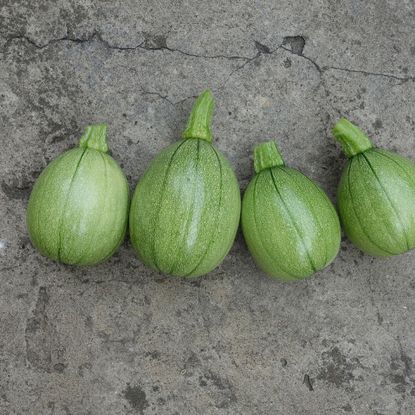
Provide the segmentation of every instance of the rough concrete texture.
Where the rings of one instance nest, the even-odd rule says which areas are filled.
[[[218,102],[213,126],[216,146],[229,157],[244,190],[252,173],[251,147],[259,140],[277,139],[288,163],[313,178],[335,199],[336,184],[345,161],[329,130],[341,114],[360,124],[379,145],[415,159],[414,133],[415,65],[415,6],[413,0],[345,1],[317,0],[218,1],[172,0],[132,1],[0,0],[0,217],[0,415],[70,415],[307,414],[409,415],[415,413],[415,278],[415,251],[388,260],[366,257],[344,238],[339,256],[329,268],[308,280],[288,285],[271,280],[256,268],[240,235],[223,264],[206,277],[187,281],[162,276],[143,267],[127,241],[107,263],[91,268],[65,267],[42,257],[31,247],[25,226],[25,207],[34,180],[50,160],[76,144],[86,124],[107,121],[112,155],[125,168],[132,190],[154,154],[180,136],[195,95],[210,86]]]

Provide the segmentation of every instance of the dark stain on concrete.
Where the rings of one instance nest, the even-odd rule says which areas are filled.
[[[48,319],[46,311],[49,300],[49,296],[46,287],[40,287],[39,289],[37,301],[33,313],[33,317],[28,320],[27,323],[25,332],[26,348],[27,360],[34,366],[45,371],[50,372],[51,358],[51,353],[49,348],[45,342],[48,332]]]
[[[144,48],[149,49],[159,50],[162,49],[168,49],[167,44],[167,37],[162,35],[154,35],[146,33],[144,33],[145,38],[144,47]]]
[[[90,371],[92,368],[92,364],[90,362],[86,362],[78,366],[78,374],[80,377],[84,377],[86,371]]]
[[[190,285],[198,288],[201,286],[201,281],[200,279],[196,279],[196,280],[189,281]]]
[[[309,391],[314,391],[313,384],[311,379],[309,375],[307,374],[305,374],[303,380],[303,384],[305,384]]]
[[[203,375],[199,377],[199,385],[202,387],[210,387],[209,389],[210,391],[212,387],[217,390],[217,394],[215,406],[218,408],[223,409],[229,408],[233,403],[237,402],[237,398],[235,394],[234,388],[230,381],[209,370]]]
[[[65,415],[71,415],[71,413],[69,409],[66,405],[63,405],[62,408],[63,412],[64,410]]]
[[[413,362],[411,358],[407,355],[405,353],[401,347],[400,355],[400,359],[404,365],[404,372],[405,376],[409,379],[412,377],[413,371]]]
[[[302,56],[305,45],[306,42],[304,37],[302,36],[285,36],[283,40],[283,46],[288,45],[293,53]]]
[[[21,236],[23,237],[19,237],[19,246],[21,249],[25,249],[30,243],[30,238],[26,236]]]
[[[144,415],[144,411],[149,407],[149,404],[146,397],[146,393],[138,386],[130,386],[128,383],[126,388],[123,392],[124,397],[128,401],[132,408],[137,410],[139,414]]]
[[[222,390],[229,389],[230,385],[230,383],[226,380],[223,379],[218,375],[210,371],[208,375],[207,374],[207,378],[211,380],[214,386],[215,386],[220,390]]]
[[[392,371],[385,375],[385,377],[393,386],[394,390],[404,395],[405,395],[408,387],[414,388],[415,380],[413,376],[413,362],[411,358],[405,353],[401,347],[399,355],[395,355],[391,357],[390,368]]]
[[[64,360],[65,347],[59,344],[57,340],[57,334],[56,329],[52,322],[48,319],[47,310],[50,299],[47,287],[41,286],[38,292],[38,296],[35,307],[33,311],[33,315],[27,322],[25,331],[26,353],[26,357],[29,364],[38,369],[48,373],[54,372],[63,373],[66,367]]]
[[[269,47],[260,43],[260,42],[255,41],[255,46],[257,50],[260,54],[271,54],[271,51]]]
[[[150,357],[153,360],[157,360],[161,357],[161,353],[159,351],[155,350],[147,352],[145,354],[146,357]]]
[[[285,68],[290,68],[292,64],[292,61],[288,58],[285,59],[283,64]]]
[[[377,320],[378,324],[381,325],[382,325],[383,321],[383,318],[379,311],[376,312]]]
[[[184,376],[187,377],[192,377],[195,373],[201,366],[202,365],[201,361],[197,355],[192,351],[186,361],[184,365]]]
[[[352,358],[350,359],[343,355],[338,347],[335,347],[328,351],[322,353],[323,365],[317,376],[317,379],[327,381],[325,382],[331,383],[338,387],[348,386],[354,379],[353,370],[362,366],[358,358]],[[348,389],[354,389],[350,385]]]
[[[383,124],[381,120],[380,119],[376,119],[374,123],[373,124],[374,129],[377,130],[381,129],[383,126]]]
[[[11,184],[9,184],[2,180],[1,185],[1,189],[4,194],[10,199],[19,200],[24,200],[28,199],[29,196],[31,191],[32,186],[29,184],[20,184],[20,185],[14,182]]]
[[[55,372],[59,373],[63,373],[65,369],[65,364],[61,363],[55,363],[53,367]]]
[[[93,329],[94,324],[93,319],[91,315],[87,315],[85,318],[85,325],[88,329],[92,331]]]

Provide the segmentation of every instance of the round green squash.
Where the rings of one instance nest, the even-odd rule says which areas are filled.
[[[370,140],[361,130],[346,119],[341,119],[334,127],[333,134],[340,143],[348,159],[339,184],[337,197],[340,216],[343,227],[348,237],[359,249],[372,256],[389,256],[401,254],[415,247],[415,165],[410,160],[390,151],[374,148]]]
[[[182,277],[194,277],[208,273],[221,263],[231,247],[235,237],[240,217],[240,191],[235,175],[228,162],[220,152],[211,144],[212,136],[210,128],[214,102],[211,92],[207,90],[199,96],[195,103],[182,139],[166,148],[154,159],[137,185],[132,201],[130,212],[130,235],[132,243],[142,261],[148,266],[162,273]]]
[[[256,173],[245,191],[242,204],[242,230],[249,249],[259,267],[270,276],[286,281],[306,278],[327,266],[336,256],[339,249],[341,236],[339,220],[333,205],[321,188],[297,170],[285,166],[280,154],[274,142],[270,141],[258,145],[254,152],[254,165]]]
[[[106,125],[93,125],[88,127],[80,142],[80,146],[64,153],[49,164],[40,175],[35,184],[30,197],[27,210],[27,225],[31,241],[42,255],[66,264],[87,265],[96,264],[110,257],[123,241],[128,221],[129,187],[124,174],[113,158],[106,154],[108,147],[106,141]]]

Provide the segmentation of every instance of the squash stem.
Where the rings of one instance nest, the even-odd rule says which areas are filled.
[[[371,148],[373,148],[372,144],[368,137],[355,125],[349,121],[345,118],[341,118],[336,124],[332,131],[335,138],[339,141],[346,156],[350,158]]]
[[[266,169],[270,168],[284,165],[284,162],[280,153],[274,141],[269,141],[260,144],[255,147],[254,152],[254,167],[256,174]]]
[[[79,145],[82,148],[88,148],[97,150],[106,153],[108,150],[108,146],[106,140],[107,124],[98,124],[96,125],[91,125],[86,128],[84,133],[80,140]]]
[[[212,140],[212,134],[210,128],[214,106],[214,100],[212,92],[209,90],[205,90],[197,99],[195,102],[188,120],[186,128],[182,135],[182,139],[202,139],[211,142]]]

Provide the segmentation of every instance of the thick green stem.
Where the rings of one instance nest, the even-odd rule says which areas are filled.
[[[108,146],[106,140],[107,124],[98,124],[96,125],[91,125],[87,127],[84,133],[79,142],[79,146],[83,148],[89,148],[97,150],[106,153],[108,150]]]
[[[341,118],[336,124],[332,131],[334,136],[341,144],[343,150],[346,156],[350,158],[371,148],[373,148],[372,144],[368,137],[355,125],[349,121],[345,118]]]
[[[254,168],[256,173],[262,172],[262,170],[278,166],[284,165],[284,162],[280,153],[274,141],[268,141],[255,146],[254,153]]]
[[[212,92],[210,90],[206,90],[196,99],[185,130],[182,135],[182,138],[187,139],[202,139],[211,142],[212,140],[212,135],[210,128],[214,106],[214,100]]]

